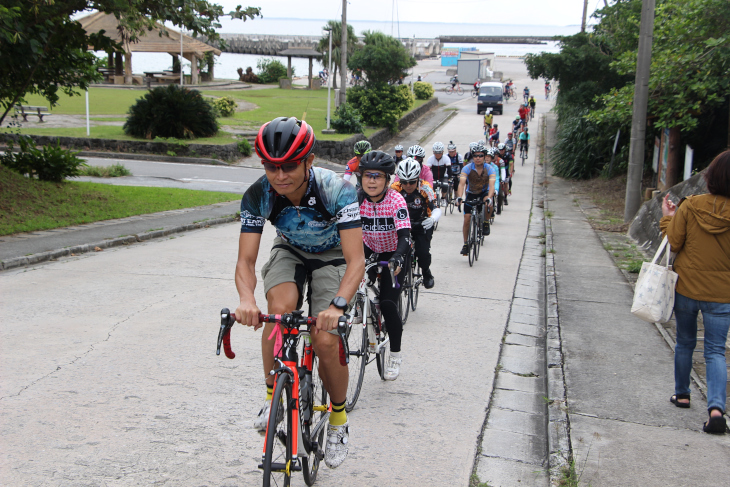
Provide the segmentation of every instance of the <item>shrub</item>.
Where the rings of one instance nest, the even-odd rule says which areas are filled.
[[[360,114],[350,103],[339,106],[335,111],[334,116],[331,120],[331,125],[337,132],[345,134],[359,133],[363,133],[363,120]]]
[[[347,91],[347,99],[362,116],[365,124],[380,127],[385,127],[395,134],[398,130],[397,122],[401,115],[410,109],[415,101],[406,84],[395,86],[384,84],[378,84],[365,87],[357,86]]]
[[[251,145],[247,139],[243,139],[238,142],[238,149],[241,154],[246,157],[248,157],[252,155],[253,151],[253,149]]]
[[[264,84],[277,83],[280,78],[287,78],[287,68],[279,61],[272,58],[262,58],[257,61],[257,65],[259,82]],[[292,76],[294,76],[294,67],[292,67]]]
[[[226,97],[217,98],[212,101],[213,105],[220,115],[222,117],[230,117],[234,115],[237,107],[236,101],[231,97],[226,96]]]
[[[188,139],[200,137],[209,137],[215,135],[218,131],[214,108],[202,96],[199,91],[173,85],[165,87],[154,88],[136,102],[129,110],[129,116],[124,125],[124,130],[127,135],[148,139],[153,139],[157,137],[166,138]]]
[[[107,178],[128,176],[132,175],[131,171],[121,164],[116,164],[109,166],[87,166],[80,171],[79,175],[86,176]]]
[[[20,136],[18,142],[21,151],[17,153],[12,151],[14,145],[10,139],[7,143],[8,148],[0,158],[0,164],[22,174],[27,174],[32,177],[36,176],[39,180],[57,182],[61,182],[67,177],[78,176],[82,167],[87,165],[75,155],[79,152],[72,152],[60,148],[59,142],[54,145],[44,146],[42,150],[36,148],[31,138],[26,136]]]
[[[429,83],[423,82],[415,82],[413,86],[413,90],[415,95],[415,98],[419,100],[428,100],[432,98],[434,94],[434,90],[433,86]]]

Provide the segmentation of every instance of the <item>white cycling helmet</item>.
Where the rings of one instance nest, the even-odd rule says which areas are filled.
[[[504,150],[506,147],[504,143],[499,143],[497,147],[498,150]]]
[[[401,151],[401,153],[404,149],[403,146],[399,144],[400,145],[396,145],[394,149],[397,153],[397,151]]]
[[[478,142],[472,142],[468,144],[470,145],[469,146],[470,152],[474,152],[474,149],[478,146]]]
[[[420,164],[417,161],[410,157],[408,157],[397,164],[396,171],[396,175],[402,180],[409,181],[420,178],[421,168]]]
[[[419,145],[410,146],[407,152],[407,157],[425,157],[425,150]]]
[[[493,157],[495,156],[496,152],[495,148],[491,147],[486,150],[486,154]]]
[[[440,142],[435,142],[432,148],[434,153],[443,153],[444,151],[444,144]]]
[[[447,150],[451,151],[452,150],[456,150],[457,148],[453,141],[450,141],[448,145],[447,146]]]
[[[486,153],[486,149],[485,145],[483,141],[479,141],[477,142],[473,144],[475,144],[473,150],[472,148],[472,153],[479,152],[487,154]]]

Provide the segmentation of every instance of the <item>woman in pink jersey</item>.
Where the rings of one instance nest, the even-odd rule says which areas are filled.
[[[397,277],[401,272],[409,249],[410,220],[407,205],[403,197],[396,191],[390,188],[390,178],[395,172],[395,161],[389,154],[379,151],[372,151],[363,156],[360,163],[360,189],[358,193],[360,205],[360,216],[362,221],[365,257],[369,258],[373,253],[378,254],[377,261],[387,261]],[[384,269],[380,277],[380,306],[390,339],[390,356],[384,376],[385,380],[394,380],[398,377],[402,360],[401,351],[402,324],[397,305],[401,288],[393,288],[390,272]],[[368,279],[375,280],[372,274]]]

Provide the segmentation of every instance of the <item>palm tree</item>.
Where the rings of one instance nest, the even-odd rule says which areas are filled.
[[[329,20],[322,30],[332,30],[332,51],[334,66],[334,73],[330,73],[334,81],[333,87],[337,89],[337,73],[339,60],[341,59],[341,49],[342,25],[341,21]],[[316,48],[316,50],[324,54],[321,60],[325,67],[329,66],[329,35],[325,35],[319,42]],[[347,24],[348,31],[347,50],[348,58],[352,55],[357,48],[358,41],[352,25]]]

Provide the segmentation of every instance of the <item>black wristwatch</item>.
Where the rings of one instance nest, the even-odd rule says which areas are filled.
[[[331,301],[330,305],[335,307],[338,308],[343,311],[343,312],[347,310],[348,306],[348,302],[342,297],[341,296],[337,296]]]

